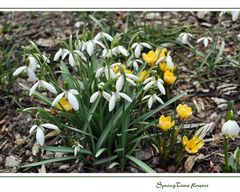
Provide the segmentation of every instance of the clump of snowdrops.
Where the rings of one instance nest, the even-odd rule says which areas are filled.
[[[62,42],[57,51],[53,54],[42,52],[34,42],[30,42],[30,46],[24,47],[23,53],[25,64],[14,71],[14,76],[26,74],[30,83],[30,88],[25,84],[20,85],[29,91],[29,96],[35,98],[43,104],[39,106],[34,106],[23,110],[35,116],[35,123],[30,129],[30,134],[35,135],[37,142],[43,150],[63,153],[64,156],[24,165],[23,167],[39,166],[44,164],[77,159],[83,162],[86,167],[97,168],[126,170],[129,161],[133,162],[142,170],[146,172],[155,172],[149,166],[135,157],[135,152],[140,149],[142,140],[150,139],[145,130],[155,125],[154,116],[186,93],[173,96],[169,93],[177,78],[175,73],[176,67],[173,61],[170,51],[162,47],[152,47],[151,43],[141,42],[140,32],[130,38],[125,34],[110,34],[103,32],[84,30],[82,34],[75,37],[70,36],[69,42]],[[46,137],[59,137],[61,143],[54,146],[46,146]],[[187,145],[187,137],[185,140]]]

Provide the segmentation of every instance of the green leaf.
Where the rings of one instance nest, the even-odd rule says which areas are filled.
[[[44,150],[53,152],[66,153],[74,153],[74,152],[73,148],[69,147],[57,147],[49,146],[45,146],[41,148]],[[80,148],[79,152],[77,153],[82,154],[93,155],[92,152],[87,149]]]
[[[65,157],[62,157],[49,159],[34,163],[32,163],[21,166],[21,168],[33,167],[37,166],[44,165],[57,162],[65,161],[70,160],[77,159],[77,157],[73,156],[69,156]]]
[[[223,41],[222,40],[221,45],[219,49],[219,52],[218,53],[215,61],[214,64],[216,64],[220,62],[222,55],[224,51],[225,45],[225,41]]]
[[[96,165],[94,166],[106,163],[111,161],[117,158],[119,156],[116,155],[114,156],[113,156],[99,160],[94,162],[93,165]]]
[[[140,160],[136,158],[133,156],[126,155],[126,159],[127,158],[133,162],[135,164],[141,169],[145,172],[148,173],[156,173],[153,169],[146,164]]]
[[[108,168],[111,169],[120,164],[118,162],[114,162],[110,164]]]
[[[96,158],[100,156],[106,149],[107,148],[102,148],[100,149],[99,149],[95,155]]]

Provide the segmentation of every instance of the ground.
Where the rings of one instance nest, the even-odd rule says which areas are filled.
[[[240,110],[240,80],[232,69],[226,66],[216,70],[215,77],[211,77],[203,67],[201,79],[199,78],[194,63],[197,58],[186,50],[182,48],[175,51],[178,62],[178,80],[173,92],[173,94],[180,90],[188,92],[188,96],[180,99],[196,109],[193,117],[189,123],[214,123],[213,127],[207,136],[208,141],[205,143],[205,147],[196,155],[192,156],[186,160],[184,164],[177,169],[173,166],[169,166],[166,170],[160,169],[157,159],[152,149],[147,145],[141,152],[137,154],[139,158],[143,160],[158,172],[220,172],[223,161],[223,140],[220,134],[221,130],[221,126],[225,116],[228,100],[235,100],[235,110],[237,114],[237,120],[239,120]],[[0,12],[0,28],[7,22],[11,22],[10,38],[16,48],[12,58],[18,60],[20,65],[22,61],[20,52],[23,45],[27,45],[29,40],[37,42],[46,51],[56,50],[60,40],[67,39],[70,34],[74,34],[80,30],[84,24],[92,25],[93,21],[89,19],[88,15],[92,15],[98,18],[105,18],[111,25],[120,30],[125,30],[128,26],[125,24],[128,17],[133,17],[136,25],[143,25],[143,20],[147,26],[156,28],[178,26],[192,26],[194,33],[197,37],[202,37],[206,30],[213,31],[217,29],[217,23],[218,13],[212,12],[149,12],[144,13],[140,12],[136,12],[129,14],[126,12],[104,13],[82,12]],[[20,87],[18,86],[18,82],[14,80],[10,93],[6,90],[0,90],[0,107],[1,111],[0,116],[0,172],[42,172],[44,168],[22,169],[20,167],[21,163],[30,162],[34,162],[55,156],[61,156],[61,154],[56,154],[49,152],[41,152],[35,142],[35,137],[29,137],[29,130],[33,121],[30,115],[24,114],[18,104],[19,103],[24,106],[31,106],[36,101],[30,100],[28,96],[23,94]],[[224,51],[225,56],[234,56],[237,51],[239,42],[237,37],[240,27],[239,23],[233,23],[230,19],[222,23],[225,29],[221,32],[219,41],[224,37],[226,45]],[[66,163],[57,163],[46,166],[46,172],[96,172],[96,170],[91,170],[86,168],[79,162],[70,161]],[[230,151],[232,152],[239,144],[239,140],[231,141]],[[127,172],[139,172],[133,165],[129,165]],[[47,144],[56,144],[57,140],[48,140]],[[150,33],[157,33],[156,29],[155,31]],[[19,81],[25,81],[21,78]]]

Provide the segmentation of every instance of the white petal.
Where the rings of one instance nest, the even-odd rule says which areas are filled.
[[[95,92],[90,98],[90,103],[91,103],[95,102],[99,95],[99,91]]]
[[[57,92],[54,86],[51,84],[45,81],[41,80],[41,82],[46,89],[47,89],[51,92],[55,94],[57,94]]]
[[[149,49],[153,48],[147,43],[141,43],[141,45]]]
[[[75,89],[69,89],[68,92],[70,92],[75,95],[79,95],[79,92]]]
[[[39,127],[37,129],[36,135],[36,139],[41,146],[45,145],[44,144],[45,139],[44,135],[43,128]]]
[[[135,61],[133,61],[133,66],[137,71],[139,67],[137,62]]]
[[[54,130],[59,128],[56,126],[56,125],[48,123],[44,123],[46,124],[41,124],[42,127],[50,129],[54,129]]]
[[[163,100],[155,94],[153,94],[154,97],[159,103],[164,104]]]
[[[238,11],[231,11],[232,19],[232,21],[236,21],[238,19],[239,15],[240,12]]]
[[[122,90],[124,83],[124,78],[122,74],[118,79],[116,83],[116,88],[118,92]]]
[[[87,60],[87,59],[81,51],[75,50],[74,51],[75,53],[80,56],[82,60],[86,62]]]
[[[148,83],[144,86],[143,90],[148,90],[154,83],[154,81]]]
[[[37,59],[35,57],[31,56],[28,57],[29,61],[29,66],[34,72],[36,70],[38,63]]]
[[[148,108],[151,109],[153,102],[153,96],[151,96],[148,101]]]
[[[135,49],[134,53],[136,58],[140,58],[139,57],[141,53],[141,45],[138,44]]]
[[[55,106],[61,99],[61,97],[62,99],[65,93],[64,91],[63,93],[59,94],[54,100],[52,104],[52,106]]]
[[[70,53],[70,51],[66,49],[63,49],[62,52],[62,60],[64,60],[66,56]]]
[[[30,90],[29,96],[31,96],[35,91],[39,84],[39,81],[35,83]]]
[[[166,93],[164,86],[162,84],[162,82],[161,84],[158,80],[157,82],[157,86],[160,91],[164,96]]]
[[[111,95],[104,91],[103,90],[102,94],[104,98],[108,101],[110,101]]]
[[[34,125],[30,128],[29,133],[31,134],[37,127],[37,125]]]
[[[138,81],[138,77],[132,74],[126,74],[126,78],[127,77],[136,81],[137,79]]]
[[[96,73],[95,77],[98,78],[100,77],[104,70],[104,68],[103,67],[99,68],[96,72]]]
[[[132,79],[126,78],[126,79],[131,85],[136,86],[136,84]]]
[[[69,53],[69,63],[73,68],[75,65],[75,60],[72,53]]]
[[[36,75],[32,69],[30,68],[28,68],[28,74],[30,81],[35,81],[37,79]]]
[[[203,41],[204,47],[207,47],[208,45],[208,39],[206,37]]]
[[[99,41],[97,41],[93,40],[93,42],[99,45],[104,49],[106,49],[106,47]]]
[[[116,97],[114,92],[110,99],[109,104],[109,112],[110,112],[114,109],[116,101]]]
[[[57,52],[54,57],[54,61],[58,61],[61,56],[63,51],[62,52],[62,48],[60,48]]]
[[[26,67],[27,66],[21,66],[23,67],[19,67],[13,74],[13,76],[16,76],[23,72]]]
[[[146,79],[143,83],[144,84],[146,84],[152,80],[153,80],[153,77],[150,77]]]
[[[87,52],[89,55],[90,57],[93,53],[94,45],[93,41],[89,41],[87,45]]]
[[[200,37],[197,41],[197,43],[201,42],[204,38],[203,36],[201,39]]]
[[[134,49],[138,44],[139,43],[136,43],[132,44],[131,48]]]
[[[118,94],[123,98],[129,102],[132,102],[132,99],[127,95],[123,93],[119,92]]]
[[[79,104],[77,98],[70,92],[68,92],[67,96],[68,94],[68,100],[70,104],[71,104],[74,110],[78,110],[79,108]]]
[[[127,57],[129,54],[127,50],[123,47],[122,46],[118,46],[119,51],[125,56]]]
[[[150,96],[151,98],[151,95],[148,95],[144,96],[142,100],[145,100],[149,98]]]
[[[166,61],[169,67],[172,69],[174,68],[174,64],[172,60],[171,56],[166,56]]]

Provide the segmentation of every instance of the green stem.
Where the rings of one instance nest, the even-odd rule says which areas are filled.
[[[225,135],[224,138],[224,152],[225,166],[226,170],[230,169],[229,168],[228,155],[228,139]]]

